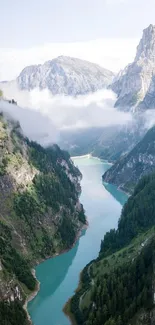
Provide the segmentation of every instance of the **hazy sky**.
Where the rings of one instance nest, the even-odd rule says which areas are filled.
[[[33,63],[40,63],[59,55],[71,55],[86,59],[91,60],[113,70],[117,71],[134,58],[136,44],[141,36],[143,30],[151,23],[155,24],[155,0],[55,0],[1,0],[0,11],[1,17],[0,50],[0,79],[7,79],[14,78],[24,66]]]
[[[1,0],[0,13],[1,11],[1,29],[4,33],[0,33],[0,41],[1,47],[32,47],[43,43],[56,42],[65,42],[84,41],[101,38],[127,38],[140,37],[142,29],[151,23],[155,23],[155,0],[66,0]]]

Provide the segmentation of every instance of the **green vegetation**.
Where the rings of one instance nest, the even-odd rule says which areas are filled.
[[[0,324],[3,325],[29,325],[29,321],[28,321],[26,312],[25,311],[22,307],[22,305],[18,300],[13,302],[8,303],[7,301],[0,301]]]
[[[12,237],[11,232],[8,226],[7,226],[0,221],[0,259],[3,265],[7,271],[11,274],[15,274],[17,278],[20,282],[24,283],[29,290],[34,290],[36,285],[36,281],[32,275],[30,267],[28,263],[24,258],[24,257],[19,254],[12,246],[11,243]]]
[[[32,274],[31,269],[32,265],[42,259],[53,255],[71,247],[75,240],[77,233],[81,226],[81,223],[86,223],[83,207],[79,210],[76,205],[78,201],[80,190],[78,184],[78,178],[82,176],[79,171],[73,164],[68,153],[62,150],[56,145],[46,148],[41,147],[39,144],[30,141],[23,136],[21,132],[19,123],[14,121],[6,122],[2,114],[0,114],[0,203],[1,207],[0,216],[0,318],[0,324],[5,325],[16,325],[20,324],[25,325],[29,324],[26,313],[22,307],[28,295],[36,289],[36,280]],[[16,293],[16,288],[18,288],[20,295],[20,299]]]
[[[155,208],[154,204],[155,190],[155,173],[143,178],[137,185],[133,194],[128,200],[124,207],[119,221],[117,230],[113,229],[105,235],[104,239],[101,243],[101,250],[98,258],[87,265],[84,269],[81,275],[81,281],[76,293],[71,299],[69,309],[74,316],[78,325],[118,325],[131,324],[133,317],[143,310],[144,315],[149,315],[150,311],[153,307],[154,302],[152,286],[154,282],[155,240]],[[146,322],[145,325],[150,324]]]
[[[134,191],[134,194],[129,198],[122,211],[122,214],[118,223],[118,230],[113,229],[105,235],[104,239],[101,244],[101,249],[100,254],[103,256],[109,255],[109,254],[114,252],[120,248],[126,245],[136,236],[141,232],[147,230],[155,224],[155,199],[154,201],[155,193],[155,174],[151,174],[146,176],[140,180]]]
[[[79,212],[74,211],[78,195],[74,185],[67,176],[65,170],[58,164],[58,160],[67,159],[67,163],[71,166],[69,171],[75,176],[80,176],[79,170],[73,166],[69,159],[69,155],[65,152],[61,152],[58,146],[55,145],[53,150],[52,148],[45,149],[36,143],[27,141],[29,148],[29,163],[41,171],[34,178],[31,187],[20,193],[16,193],[14,197],[14,208],[15,214],[20,218],[24,219],[24,223],[28,226],[25,230],[29,238],[29,231],[32,237],[29,240],[32,250],[36,256],[40,254],[42,258],[55,252],[54,241],[61,241],[62,248],[69,248],[74,242],[77,229],[77,225],[70,220],[71,215],[77,215],[77,219],[85,224],[86,220],[83,209]],[[56,213],[60,213],[62,217],[62,220],[57,226],[54,221],[52,227],[53,231],[44,225],[44,215],[50,217],[52,222],[53,218]],[[40,231],[36,232],[36,227]]]

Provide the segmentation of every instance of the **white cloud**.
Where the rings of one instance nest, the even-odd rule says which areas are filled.
[[[0,80],[10,80],[16,78],[23,68],[28,65],[35,64],[43,63],[48,60],[52,59],[60,55],[67,55],[94,62],[106,68],[116,72],[132,61],[135,55],[136,51],[136,47],[138,43],[138,39],[99,39],[86,42],[68,43],[56,43],[46,44],[42,46],[34,48],[24,49],[5,49],[1,48],[0,55]]]
[[[22,108],[18,106],[10,104],[6,102],[1,101],[0,106],[0,111],[4,111],[3,112],[8,114],[12,118],[19,121],[24,134],[32,140],[36,141],[42,144],[43,145],[47,145],[50,143],[54,143],[58,141],[59,137],[59,133],[49,118],[38,111],[26,108]]]
[[[19,120],[25,134],[30,137],[44,144],[58,141],[59,135],[62,130],[72,130],[83,128],[100,127],[112,125],[122,125],[128,123],[131,119],[131,114],[116,110],[114,106],[116,99],[115,95],[112,91],[108,90],[99,91],[95,93],[75,98],[67,96],[54,96],[47,90],[40,91],[36,89],[30,92],[20,91],[12,85],[9,89],[6,84],[4,92],[7,98],[15,98],[17,101],[20,107],[13,105],[3,104],[3,109],[13,115],[15,119]]]

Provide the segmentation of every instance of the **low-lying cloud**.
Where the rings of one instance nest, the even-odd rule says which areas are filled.
[[[0,106],[0,111],[2,111],[7,114],[7,116],[12,118],[15,120],[19,121],[23,132],[29,139],[36,141],[45,146],[51,143],[54,143],[58,141],[59,137],[59,133],[52,123],[52,121],[46,116],[37,111],[27,108],[22,108],[17,105],[17,106],[4,101],[1,101]]]
[[[72,130],[96,127],[103,127],[113,125],[122,125],[127,123],[132,120],[130,113],[121,112],[114,108],[116,97],[114,93],[110,90],[104,90],[83,96],[80,96],[75,98],[61,95],[53,96],[47,89],[40,91],[37,89],[30,91],[21,91],[13,85],[4,85],[3,90],[6,98],[13,98],[18,102],[18,106],[4,103],[0,107],[10,114],[16,119],[18,119],[24,132],[27,136],[44,144],[58,141],[60,132],[64,130]]]

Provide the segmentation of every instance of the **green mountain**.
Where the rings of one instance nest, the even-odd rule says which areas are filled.
[[[135,146],[131,152],[127,154],[118,160],[103,176],[103,181],[106,182],[115,184],[125,191],[132,193],[134,188],[138,181],[143,176],[154,171],[155,171],[155,127],[152,127],[147,133],[141,141]]]
[[[81,274],[80,283],[75,295],[71,299],[66,307],[66,311],[73,320],[74,324],[83,325],[150,325],[155,323],[155,304],[154,300],[155,284],[154,280],[155,250],[155,174],[151,174],[142,178],[136,187],[133,195],[129,198],[122,211],[117,230],[113,229],[105,235],[104,239],[101,243],[101,247],[99,255],[97,259],[90,262],[84,269]]]
[[[56,145],[45,149],[35,142],[31,142],[23,136],[19,123],[5,118],[1,112],[0,117],[0,325],[25,325],[30,324],[23,306],[28,296],[36,290],[38,285],[31,268],[40,261],[70,248],[73,244],[79,231],[86,222],[83,208],[79,201],[81,175],[79,171],[73,164],[68,153],[62,150]]]

